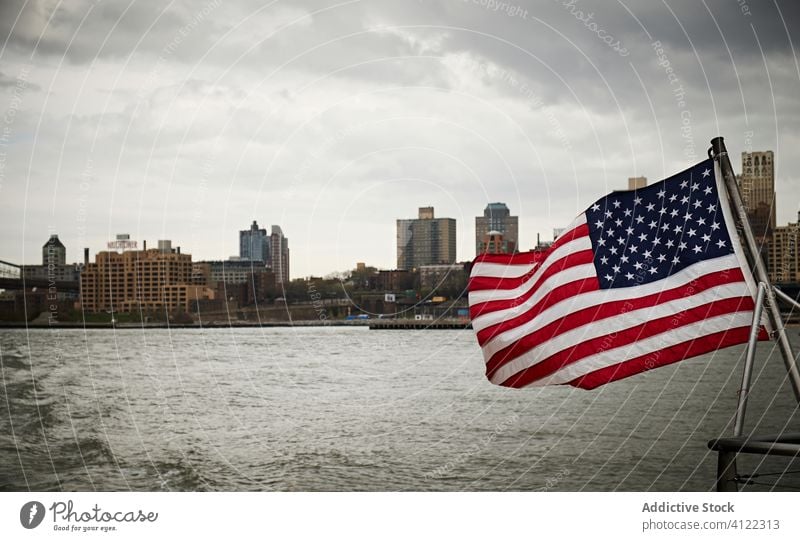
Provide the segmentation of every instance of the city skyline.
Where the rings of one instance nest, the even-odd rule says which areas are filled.
[[[253,220],[248,230],[238,230],[239,236],[239,255],[232,255],[216,254],[209,257],[198,258],[195,254],[188,252],[195,262],[210,262],[242,260],[251,260],[245,253],[245,238],[245,234],[251,234],[259,231],[264,233],[264,248],[269,252],[269,256],[265,262],[271,265],[273,253],[277,253],[272,245],[275,237],[283,240],[283,244],[279,241],[275,247],[283,246],[288,257],[288,238],[284,237],[280,226],[273,225],[271,233],[267,233],[266,229],[258,228],[257,220]],[[482,236],[478,232],[482,224],[489,223],[490,210],[495,208],[502,209],[502,218],[512,220],[511,224],[516,222],[519,217],[511,215],[510,209],[503,202],[495,201],[487,204],[482,216],[475,216],[471,236],[477,244]],[[399,231],[400,223],[412,223],[420,220],[424,213],[429,213],[429,217],[433,219],[434,207],[418,207],[419,218],[407,219],[396,218],[394,222],[396,227],[395,242],[394,246],[398,249]],[[296,275],[289,278],[304,278],[316,276],[324,276],[355,269],[359,260],[358,258],[348,267],[327,269],[315,274]],[[66,266],[82,263],[79,259],[70,260],[67,249],[61,242],[58,232],[48,231],[51,241],[54,237],[60,245],[59,258],[66,258]],[[796,201],[799,206],[790,219],[785,222],[777,221],[776,227],[779,228],[797,224],[800,219],[800,197]],[[535,235],[530,243],[526,242],[521,246],[515,244],[517,251],[527,251],[535,249],[538,241],[549,242],[547,235],[537,240]],[[789,213],[784,211],[791,207],[792,201],[784,203],[776,203],[775,207],[771,209],[772,218]],[[84,250],[88,249],[93,254],[103,251],[115,251],[108,247],[95,250],[91,246],[73,247],[85,258]],[[397,264],[400,260],[399,249],[393,265],[383,266],[367,262],[372,266],[384,270],[390,270],[402,268]],[[752,153],[742,154],[742,162],[754,153],[770,155],[770,172],[773,166],[772,160],[774,153],[770,151],[760,151]],[[474,255],[463,258],[455,258],[452,262],[467,262],[477,255],[479,246],[476,246]],[[757,211],[748,211],[752,226],[758,220]],[[130,239],[130,235],[117,233],[113,236],[119,241],[122,236],[136,243],[137,239]],[[36,263],[23,262],[19,264],[32,268],[38,264],[38,259]],[[632,178],[628,178],[627,190],[631,190],[633,185]],[[41,247],[42,253],[48,249],[49,240]],[[514,228],[514,235],[511,239],[515,242],[519,233]],[[743,176],[737,173],[737,180],[741,185]],[[160,239],[156,242],[172,242],[171,238],[167,240]],[[554,227],[554,233],[561,228]],[[141,239],[146,246],[147,239]],[[748,188],[739,187],[743,192]],[[286,271],[288,275],[288,263],[286,263]],[[113,242],[109,236],[108,244]],[[248,246],[252,241],[247,241]],[[624,182],[620,181],[620,187]],[[458,219],[454,223],[458,225]],[[257,258],[256,261],[264,261]],[[433,262],[426,264],[437,264]],[[287,256],[286,261],[290,260]],[[646,186],[646,178],[644,181]],[[144,249],[140,247],[136,249]]]
[[[471,260],[475,255],[474,240],[477,234],[475,227],[468,224],[476,219],[471,211],[466,211],[464,220],[455,219],[459,238],[457,248],[457,261]],[[111,241],[119,234],[115,231],[109,231],[107,239],[93,233],[80,236],[66,236],[57,228],[49,227],[46,232],[28,231],[25,239],[37,235],[29,244],[40,243],[41,234],[50,231],[57,231],[62,241],[67,241],[70,248],[75,245],[68,241],[78,238],[91,238],[100,248],[89,245],[73,248],[77,251],[73,262],[81,262],[83,249],[88,247],[93,253],[104,250],[103,244]],[[793,198],[787,197],[782,198],[778,190],[779,182],[775,179],[776,199],[780,201],[772,213],[777,226],[783,226],[796,220],[800,205],[800,197]],[[226,253],[213,253],[208,248],[192,251],[185,249],[198,260],[215,260],[241,257],[241,238],[237,241],[222,243],[234,247]],[[523,241],[517,248],[520,251],[527,251],[535,248],[537,233],[544,239],[549,239],[551,230],[560,228],[559,224],[553,223],[548,226],[545,222],[543,231],[520,231]],[[346,262],[344,267],[324,268],[320,265],[314,266],[318,271],[304,274],[296,273],[294,277],[322,275],[349,269],[350,262]],[[19,245],[17,253],[25,253],[26,261],[20,261],[20,264],[31,265],[31,261],[37,261],[39,253],[31,246]],[[396,260],[396,255],[387,263],[369,262],[375,266],[383,269],[397,268],[392,262]],[[736,159],[733,164],[738,177],[742,175],[740,162]],[[167,231],[161,238],[174,239],[177,237]],[[624,179],[620,179],[616,189],[625,189]],[[779,167],[781,157],[775,157],[775,168]],[[352,263],[366,258],[357,254]],[[241,232],[240,225],[233,225],[234,232]],[[750,153],[763,153],[772,152],[771,150],[761,150]],[[464,234],[468,244],[472,238],[473,242],[470,246],[465,246]],[[132,238],[144,239],[145,238],[131,233]],[[146,235],[155,241],[158,235]],[[485,202],[487,207],[498,199]],[[525,222],[524,217],[519,215],[520,222]],[[6,250],[7,254],[15,251]],[[794,201],[796,208],[791,207]],[[270,233],[266,232],[269,240]]]
[[[621,6],[586,0],[580,6],[625,47],[609,48],[557,1],[513,14],[464,1],[416,2],[401,6],[383,0],[335,7],[303,0],[287,5],[213,3],[169,6],[159,20],[161,9],[138,2],[128,10],[86,0],[54,7],[32,1],[23,9],[11,1],[0,6],[0,24],[8,37],[0,79],[2,126],[0,133],[0,199],[2,258],[23,263],[35,262],[43,230],[57,231],[67,247],[100,247],[120,230],[140,239],[174,238],[199,260],[235,256],[242,217],[267,216],[292,238],[292,276],[308,276],[349,268],[359,259],[389,269],[396,258],[392,220],[425,203],[457,221],[457,260],[474,256],[473,217],[491,201],[505,201],[519,218],[520,250],[531,249],[537,233],[546,239],[604,193],[622,188],[627,177],[664,178],[703,159],[712,136],[724,135],[731,156],[767,149],[776,152],[775,187],[778,201],[796,201],[800,182],[800,156],[791,151],[800,139],[800,76],[790,40],[800,16],[797,4],[761,6],[746,13],[724,1],[708,1],[704,10],[634,1]],[[793,221],[798,204],[778,204],[777,224]],[[147,36],[138,45],[129,35]]]

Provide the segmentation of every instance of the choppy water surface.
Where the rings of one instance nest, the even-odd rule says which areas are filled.
[[[481,353],[470,331],[371,331],[365,328],[269,328],[200,330],[5,330],[0,335],[0,490],[706,490],[713,489],[716,455],[706,450],[707,439],[730,434],[742,364],[742,346],[640,375],[590,392],[564,387],[515,391],[492,386],[484,379]],[[798,431],[798,419],[781,360],[769,343],[760,343],[747,427],[759,432]],[[799,468],[780,458],[746,460],[744,469],[772,472]],[[800,346],[797,327],[789,330],[794,347]],[[797,475],[784,477],[781,483],[800,485]]]

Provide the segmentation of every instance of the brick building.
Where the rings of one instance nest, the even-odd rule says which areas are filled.
[[[214,299],[214,293],[210,288],[192,283],[192,255],[180,253],[180,249],[172,249],[169,241],[159,241],[159,249],[145,249],[118,252],[114,251],[104,251],[97,254],[93,263],[87,264],[80,277],[81,305],[86,312],[127,312],[139,310],[191,311],[192,302],[201,299]]]

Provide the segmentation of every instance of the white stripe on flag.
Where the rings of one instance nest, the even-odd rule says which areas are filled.
[[[577,252],[591,249],[591,239],[587,236],[583,236],[567,243],[556,249],[551,256],[547,258],[531,277],[531,278],[513,289],[497,289],[497,288],[472,291],[469,294],[469,302],[470,306],[484,302],[498,300],[510,300],[519,297],[527,292],[533,287],[544,272],[560,259],[565,256]],[[594,264],[589,264],[592,269],[592,275],[594,275]]]
[[[496,278],[519,278],[537,267],[540,263],[534,263],[506,264],[496,263],[480,262],[474,264],[471,271],[471,276],[476,276]]]
[[[739,327],[749,327],[752,320],[752,309],[745,311],[725,314],[688,325],[617,348],[599,353],[572,364],[568,365],[552,375],[533,382],[531,386],[539,386],[553,384],[563,384],[601,369],[618,364],[626,360],[660,351],[672,346],[691,340],[701,339],[707,335],[718,332],[726,331]]]
[[[649,321],[675,315],[710,302],[731,298],[749,297],[749,290],[744,282],[723,285],[706,290],[696,295],[681,298],[654,306],[632,311],[609,318],[595,321],[560,334],[548,340],[498,369],[496,375],[491,378],[496,383],[504,381],[514,374],[535,364],[540,361],[580,343],[612,334],[642,325]],[[529,332],[517,332],[522,327],[518,327],[495,338],[483,347],[485,361],[489,360],[493,354],[503,349],[525,336]]]
[[[586,264],[573,266],[555,274],[547,278],[533,294],[530,298],[531,304],[534,305],[552,290],[560,286],[571,283],[578,280],[596,277],[594,263],[588,263]],[[509,299],[502,300],[513,300],[516,296]],[[491,299],[495,301],[501,299]]]

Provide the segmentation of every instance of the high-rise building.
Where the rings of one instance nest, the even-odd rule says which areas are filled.
[[[476,255],[487,251],[486,237],[489,232],[496,232],[501,234],[503,243],[502,248],[502,253],[514,253],[517,249],[518,245],[518,216],[510,216],[510,211],[505,203],[498,202],[494,203],[489,203],[484,210],[484,214],[475,218],[475,233]]]
[[[51,265],[56,265],[61,266],[66,265],[66,249],[59,239],[57,234],[51,234],[49,240],[42,246],[42,265],[46,266]]]
[[[290,278],[288,238],[284,236],[280,226],[273,225],[269,234],[266,229],[260,229],[255,219],[249,229],[240,231],[240,260],[262,262],[273,270],[277,283],[288,282]]]
[[[451,264],[456,261],[456,220],[451,218],[434,218],[434,207],[419,207],[418,219],[397,219],[397,269],[409,270],[416,269],[424,265]]]
[[[741,196],[753,231],[757,238],[763,243],[763,239],[769,237],[776,225],[774,178],[774,155],[772,151],[742,152],[742,172],[739,178]]]
[[[126,312],[141,310],[191,311],[193,301],[214,298],[214,292],[206,287],[192,283],[192,267],[191,254],[180,254],[180,249],[172,249],[170,241],[159,241],[159,248],[138,250],[116,251],[104,251],[97,254],[94,263],[87,264],[80,275],[80,296],[82,308],[87,312]]]
[[[634,190],[644,188],[647,186],[647,178],[643,176],[637,177],[628,177],[628,190]]]
[[[256,220],[254,220],[249,229],[240,231],[240,251],[239,249],[240,258],[252,261],[257,261],[268,262],[270,258],[270,240],[266,230],[259,228]]]
[[[798,223],[790,223],[785,226],[776,227],[771,238],[769,252],[769,273],[770,281],[775,283],[800,282],[800,212],[798,212]]]
[[[270,239],[270,263],[274,274],[276,283],[287,283],[290,279],[290,274],[288,238],[284,236],[280,226],[272,225]]]
[[[510,248],[505,240],[503,234],[497,231],[490,231],[483,235],[483,240],[478,253],[500,254],[513,253],[515,247],[512,245]]]

